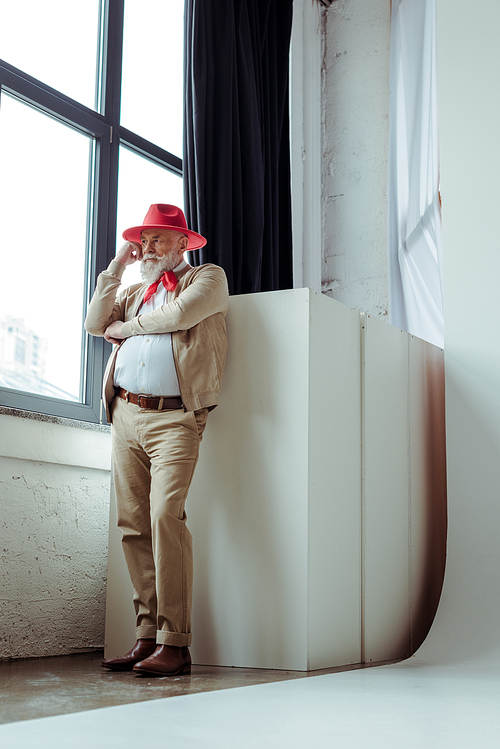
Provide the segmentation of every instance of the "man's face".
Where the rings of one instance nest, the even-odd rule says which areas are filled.
[[[187,247],[188,243],[188,238],[179,232],[171,230],[158,229],[144,230],[141,234],[141,273],[145,281],[152,283],[159,279],[164,272],[173,270],[183,260],[183,254]]]
[[[181,256],[186,248],[188,241],[186,236],[176,231],[161,229],[152,229],[141,232],[142,259],[148,258],[152,259],[156,259],[171,255]]]

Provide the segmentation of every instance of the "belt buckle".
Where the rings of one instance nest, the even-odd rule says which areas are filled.
[[[142,406],[141,401],[141,400],[144,396],[144,398],[147,396],[141,395],[139,393],[138,398],[138,406],[141,408],[146,408],[146,406]]]

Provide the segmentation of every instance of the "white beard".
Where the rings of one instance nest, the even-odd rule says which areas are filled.
[[[177,255],[173,257],[170,255],[166,255],[160,258],[143,258],[140,263],[140,270],[142,278],[149,284],[154,283],[160,279],[164,272],[173,270],[178,265],[180,261]]]

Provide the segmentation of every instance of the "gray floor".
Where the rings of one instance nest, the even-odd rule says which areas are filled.
[[[151,682],[128,675],[97,675],[98,660],[65,659],[66,669],[57,668],[49,662],[39,663],[40,669],[26,670],[26,662],[11,670],[11,706],[20,719],[0,725],[0,746],[5,749],[135,749],[147,742],[148,749],[324,749],[406,749],[498,749],[500,729],[500,679],[496,664],[486,664],[482,671],[474,664],[458,664],[454,666],[425,666],[415,658],[398,665],[306,677],[297,673],[198,668],[192,677]],[[35,707],[47,717],[25,721]],[[48,710],[61,712],[64,708],[80,712],[50,716]],[[212,690],[185,694],[193,689]],[[114,704],[127,699],[134,704]],[[246,684],[239,688],[222,688],[239,684]],[[274,683],[261,683],[276,676]],[[83,709],[97,705],[102,709]]]
[[[193,666],[191,676],[153,678],[136,676],[131,673],[114,672],[101,668],[102,652],[90,654],[0,662],[0,724],[90,710],[105,707],[128,704],[171,697],[295,679],[346,670],[347,668],[310,672],[267,670],[205,666]]]

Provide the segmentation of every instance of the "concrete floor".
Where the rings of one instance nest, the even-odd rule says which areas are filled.
[[[114,672],[101,668],[102,652],[90,654],[0,662],[0,724],[4,724],[103,708],[166,698],[303,678],[313,675],[332,673],[346,669],[332,669],[307,673],[297,671],[287,671],[201,666],[193,666],[191,676],[155,678],[139,677],[127,672]]]
[[[345,673],[306,676],[297,672],[249,672],[238,669],[197,669],[192,677],[151,682],[128,675],[96,674],[97,658],[66,659],[66,669],[57,668],[47,661],[28,670],[26,664],[11,664],[11,696],[6,698],[14,708],[17,700],[23,701],[17,721],[0,725],[0,746],[4,749],[135,749],[145,743],[149,749],[302,749],[466,749],[476,746],[485,749],[498,749],[500,730],[500,679],[495,665],[480,669],[474,664],[457,664],[453,666],[423,666],[415,659],[393,666],[355,670]],[[64,708],[85,710],[27,721],[30,709],[60,711]],[[135,704],[115,704],[126,699],[133,699]],[[204,683],[214,690],[200,693]],[[239,680],[248,686],[232,688]],[[272,677],[279,679],[273,683],[261,683]],[[102,705],[101,709],[88,709],[95,704]],[[193,686],[197,693],[187,693]]]

